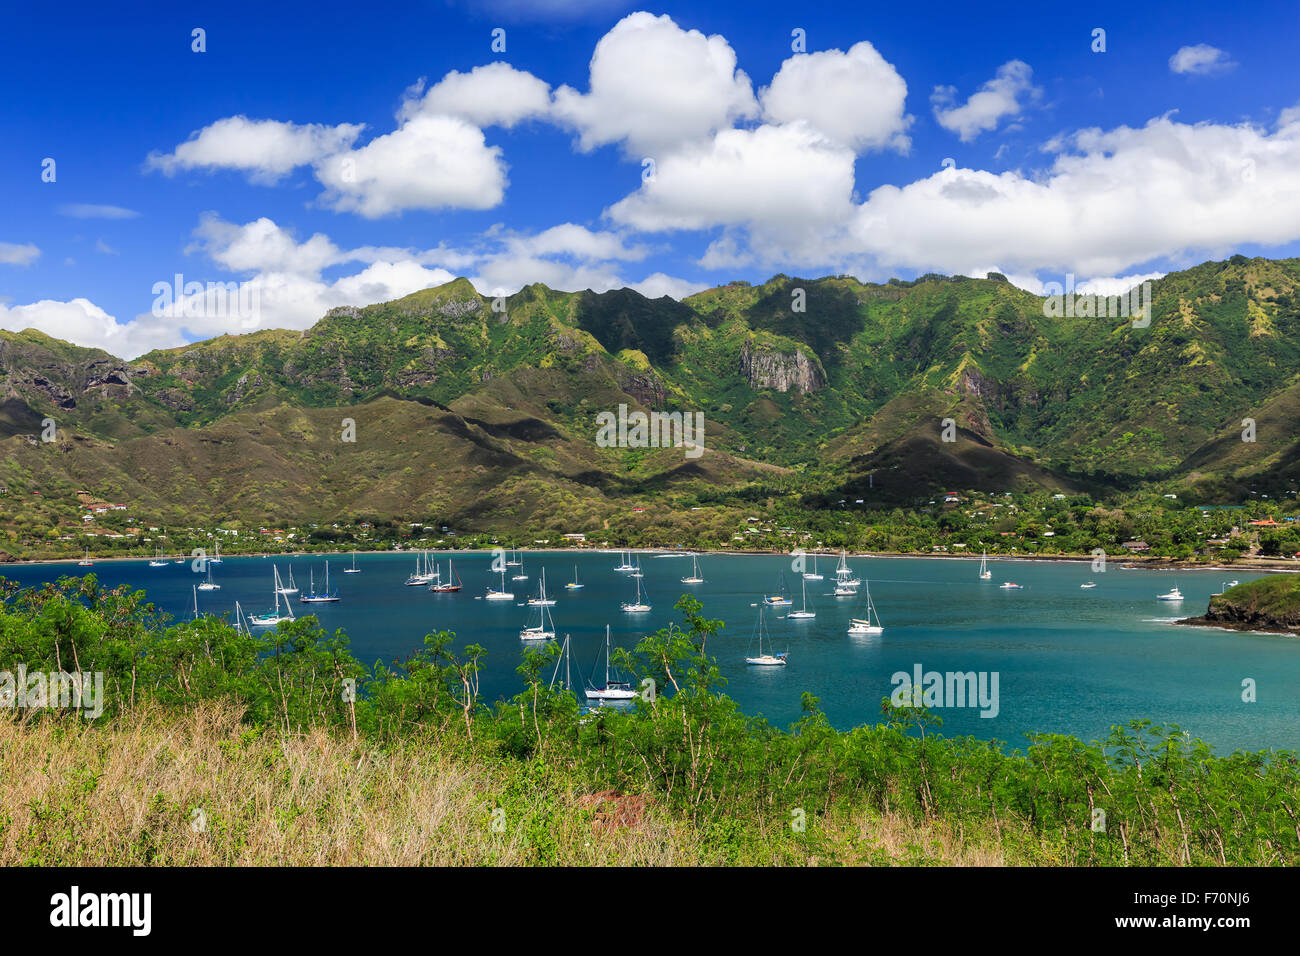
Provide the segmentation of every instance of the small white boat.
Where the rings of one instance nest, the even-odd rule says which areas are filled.
[[[282,592],[281,581],[278,574],[278,569],[273,564],[275,608],[271,611],[260,615],[249,615],[249,623],[253,626],[266,627],[293,620],[292,610],[287,599],[285,601],[285,614],[280,613],[280,599]]]
[[[529,598],[526,603],[530,606],[540,606],[545,607],[550,606],[554,606],[556,603],[555,599],[546,597],[545,586],[545,573],[543,568],[539,581],[539,591],[537,596]]]
[[[614,567],[614,571],[625,572],[637,571],[637,566],[631,563],[629,552],[621,552],[621,563]]]
[[[861,581],[847,564],[847,558],[846,551],[842,551],[840,561],[836,569],[837,584],[838,586],[855,588],[861,585]]]
[[[623,701],[632,700],[637,697],[637,693],[628,681],[620,680],[610,680],[610,629],[607,624],[605,663],[605,679],[603,685],[597,686],[588,681],[585,696],[592,700],[608,700]]]
[[[1080,585],[1080,589],[1091,589],[1097,586],[1094,582],[1089,581]]]
[[[287,596],[299,593],[299,589],[293,581],[292,566],[290,563],[289,568],[289,584],[285,586],[281,584],[277,589],[279,593]]]
[[[680,579],[682,584],[701,584],[705,582],[700,573],[697,555],[693,555],[693,569],[691,575]]]
[[[824,579],[824,576],[819,573],[817,566],[817,554],[814,552],[814,571],[810,573],[806,572],[802,575],[804,580],[816,581],[820,581]]]
[[[514,556],[508,559],[506,562],[506,567],[522,567],[522,558],[518,549],[515,549]]]
[[[802,584],[802,608],[798,611],[792,611],[785,616],[789,619],[803,620],[806,619],[812,619],[816,617],[816,612],[808,610],[807,606],[806,585],[806,580]]]
[[[156,557],[149,562],[149,567],[163,567],[167,566],[169,562],[164,559],[162,553],[161,549],[158,549]]]
[[[499,572],[501,576],[501,585],[499,590],[493,590],[490,586],[485,596],[485,600],[495,601],[514,600],[514,593],[505,591],[505,571],[503,566]]]
[[[785,582],[784,573],[782,572],[780,580],[779,593],[775,595],[768,595],[763,598],[763,603],[769,607],[792,606],[792,600],[785,593],[786,589]]]
[[[637,577],[636,583],[637,587],[636,596],[634,601],[621,604],[621,609],[627,613],[643,613],[651,611],[651,606],[644,601],[640,577]]]
[[[520,571],[511,577],[511,581],[523,581],[528,580],[529,575],[523,572],[523,568],[522,557],[519,555],[513,565],[507,562],[507,567],[512,566],[517,567]]]
[[[361,573],[359,568],[356,567],[356,552],[352,552],[353,564],[351,568],[345,568],[343,573],[350,574]]]
[[[982,552],[981,563],[979,573],[979,578],[983,580],[990,580],[992,576],[992,572],[987,568],[987,552]]]
[[[764,639],[766,635],[764,623],[764,608],[760,605],[758,622],[756,628],[758,644],[758,655],[745,658],[746,664],[761,666],[786,666],[788,652],[773,653],[770,647],[766,652],[764,648]],[[767,644],[771,644],[770,637]]]
[[[197,586],[197,590],[210,591],[219,590],[221,586],[213,582],[212,577],[212,562],[208,562],[207,575],[207,580]]]
[[[575,564],[574,571],[575,572],[573,581],[566,583],[564,586],[566,590],[575,590],[584,588],[583,584],[579,583],[578,576],[577,567]]]
[[[1234,580],[1226,583],[1226,588],[1234,587],[1239,585],[1239,580]]]
[[[1184,596],[1176,585],[1168,592],[1164,594],[1158,595],[1156,599],[1160,601],[1173,602],[1183,602]]]
[[[434,581],[436,574],[436,569],[428,560],[427,552],[418,552],[416,569],[408,578],[405,583],[406,586],[426,586]]]
[[[1024,589],[1024,586],[1008,581],[1000,585],[999,589],[1011,590]]]
[[[834,590],[834,596],[841,597],[845,597],[856,596],[857,592],[856,587],[840,584]]]
[[[847,633],[854,634],[877,635],[883,633],[883,626],[880,621],[878,613],[870,596],[869,585],[865,589],[865,612],[863,618],[852,618]]]
[[[94,562],[90,559],[89,552],[88,548],[86,551],[85,558],[77,563],[79,567],[80,566],[93,566]]]

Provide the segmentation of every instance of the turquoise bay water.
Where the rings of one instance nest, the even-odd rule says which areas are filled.
[[[295,616],[312,611],[327,630],[344,629],[360,661],[399,661],[421,646],[422,635],[441,628],[456,632],[455,648],[477,642],[488,650],[481,690],[489,702],[519,690],[520,631],[533,609],[522,606],[545,566],[557,633],[571,635],[575,683],[598,663],[608,623],[615,646],[631,647],[641,635],[681,618],[672,606],[683,592],[700,597],[707,615],[728,625],[709,645],[729,683],[725,689],[744,710],[784,726],[798,718],[801,692],[816,694],[831,721],[841,729],[878,720],[880,701],[892,692],[891,674],[915,670],[998,672],[999,713],[982,719],[977,708],[941,708],[943,734],[970,734],[1023,748],[1027,732],[1071,733],[1086,740],[1104,738],[1111,725],[1142,717],[1179,726],[1227,753],[1233,749],[1300,749],[1300,638],[1169,626],[1172,619],[1203,613],[1210,595],[1231,579],[1247,580],[1260,575],[1214,571],[1091,571],[1086,563],[993,561],[991,582],[977,579],[978,561],[922,558],[854,558],[849,563],[869,584],[885,633],[874,637],[845,634],[850,618],[862,612],[858,600],[832,597],[835,557],[819,562],[825,581],[807,582],[812,621],[784,619],[802,601],[788,556],[705,555],[700,562],[704,585],[681,585],[691,569],[690,557],[639,555],[652,612],[624,614],[618,605],[634,597],[634,581],[615,570],[618,554],[532,552],[523,556],[527,581],[507,581],[516,601],[482,601],[487,586],[499,582],[486,552],[452,556],[464,590],[448,595],[403,585],[416,560],[409,554],[358,555],[361,574],[344,575],[351,556],[331,556],[329,577],[343,599],[335,605],[294,605]],[[189,564],[152,568],[142,561],[102,562],[87,570],[72,564],[13,566],[0,573],[25,585],[92,570],[106,586],[143,587],[158,606],[179,618],[192,615],[193,586],[203,579]],[[247,613],[271,606],[272,563],[286,576],[290,560],[228,557],[213,570],[221,591],[198,593],[201,612],[228,615],[238,599]],[[767,610],[776,650],[789,650],[788,667],[747,667],[760,597],[777,589],[783,571],[795,606]],[[292,560],[295,581],[305,590],[310,567],[321,582],[324,558]],[[1176,583],[1186,597],[1180,606],[1154,600]],[[1241,701],[1245,678],[1257,682],[1257,703]],[[584,590],[563,591],[576,566]],[[1017,592],[997,588],[1006,579],[1026,586]],[[1099,586],[1080,590],[1087,579]]]

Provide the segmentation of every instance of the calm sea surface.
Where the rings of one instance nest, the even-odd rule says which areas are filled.
[[[835,557],[819,562],[825,581],[807,581],[807,600],[815,620],[786,620],[802,601],[789,556],[701,556],[702,586],[679,583],[692,570],[690,557],[639,555],[651,612],[632,616],[619,607],[634,596],[635,581],[615,570],[618,554],[529,552],[523,556],[527,581],[507,581],[516,601],[482,601],[486,587],[499,581],[485,552],[451,557],[465,589],[451,595],[403,585],[416,560],[410,553],[358,555],[359,574],[342,574],[351,556],[330,556],[331,582],[343,599],[335,605],[293,605],[296,616],[313,611],[326,629],[343,628],[362,662],[399,660],[420,646],[425,633],[443,628],[456,632],[455,648],[477,641],[489,650],[481,690],[489,702],[519,690],[520,630],[536,610],[521,606],[545,567],[557,633],[571,635],[575,680],[599,664],[607,623],[615,646],[632,646],[642,634],[681,618],[672,605],[686,591],[701,598],[706,614],[728,625],[710,645],[728,682],[725,690],[746,710],[783,726],[798,718],[801,692],[812,692],[839,728],[874,721],[898,671],[998,672],[999,712],[983,719],[976,708],[939,709],[945,734],[970,734],[1024,746],[1026,732],[1070,733],[1088,740],[1105,737],[1110,725],[1141,717],[1176,724],[1225,752],[1235,749],[1300,749],[1300,638],[1170,626],[1171,619],[1203,613],[1210,595],[1230,579],[1248,580],[1259,575],[1203,571],[1091,570],[1086,563],[992,562],[993,581],[977,579],[978,560],[855,558],[849,563],[869,584],[885,633],[868,638],[845,634],[850,618],[862,612],[859,600],[832,597]],[[154,603],[180,618],[192,615],[193,585],[204,579],[187,564],[153,568],[142,560],[99,562],[90,570],[70,564],[10,566],[0,573],[25,585],[92,570],[106,586],[125,584],[147,590]],[[197,595],[201,612],[228,615],[238,599],[246,612],[261,612],[272,605],[272,563],[306,590],[309,568],[321,582],[325,559],[229,558],[213,568],[221,590]],[[783,571],[795,605],[766,612],[777,651],[788,651],[788,667],[747,667],[761,595],[777,591]],[[1180,606],[1155,600],[1176,583],[1186,597]],[[1257,703],[1242,703],[1242,681],[1256,681]],[[1006,579],[1024,585],[1024,591],[999,590]],[[565,591],[576,569],[583,590]]]

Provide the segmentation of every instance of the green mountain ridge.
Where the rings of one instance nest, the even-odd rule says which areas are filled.
[[[534,284],[505,299],[500,311],[464,278],[376,306],[334,308],[309,329],[222,336],[126,361],[34,332],[0,332],[0,433],[6,482],[59,498],[80,490],[127,499],[159,519],[336,520],[339,515],[430,516],[484,528],[551,514],[591,528],[631,501],[754,494],[777,487],[825,503],[849,495],[894,504],[917,500],[943,488],[1085,490],[1097,495],[1151,483],[1223,496],[1297,476],[1293,413],[1300,404],[1300,261],[1237,257],[1170,274],[1152,283],[1151,326],[1134,329],[1128,319],[1045,316],[1043,300],[1003,280],[932,276],[872,285],[846,276],[808,279],[778,275],[760,285],[734,282],[677,301],[646,298],[631,290],[565,293]],[[595,443],[597,413],[619,408],[704,413],[706,453],[694,460],[678,449],[602,448]],[[1240,442],[1240,420],[1257,420],[1256,442]],[[46,418],[57,422],[58,441],[38,440]],[[346,418],[355,422],[356,441],[345,441]]]

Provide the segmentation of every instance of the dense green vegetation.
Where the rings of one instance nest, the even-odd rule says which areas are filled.
[[[373,307],[334,309],[306,332],[267,331],[215,339],[126,361],[36,334],[0,332],[0,368],[8,390],[0,412],[1,529],[60,538],[80,526],[76,492],[130,505],[138,524],[173,527],[432,520],[464,532],[504,533],[605,529],[636,503],[661,512],[717,504],[716,523],[733,521],[727,509],[778,495],[810,513],[863,497],[867,508],[918,513],[940,492],[1085,495],[1109,506],[1157,492],[1195,503],[1233,504],[1296,491],[1300,453],[1292,423],[1300,412],[1300,261],[1236,257],[1171,274],[1153,283],[1153,322],[1135,329],[1127,319],[1046,316],[1043,301],[999,278],[939,277],[872,285],[844,276],[815,279],[778,276],[760,285],[733,283],[675,302],[630,292],[560,293],[534,284],[497,304],[462,279]],[[595,415],[620,407],[704,414],[706,453],[696,461],[676,449],[599,447]],[[56,441],[39,440],[46,417],[57,423]]]
[[[583,712],[572,694],[553,684],[557,648],[529,650],[518,669],[525,689],[512,699],[486,702],[478,696],[478,674],[491,663],[478,645],[455,650],[453,635],[439,631],[401,665],[364,667],[350,655],[343,634],[325,634],[310,617],[252,637],[211,618],[175,623],[164,621],[140,592],[102,590],[92,576],[26,590],[7,586],[0,612],[0,667],[104,671],[107,702],[101,752],[113,752],[113,729],[142,707],[196,713],[216,699],[234,703],[249,733],[222,746],[225,763],[262,758],[286,775],[281,758],[248,749],[240,741],[260,735],[311,739],[324,755],[326,738],[355,741],[366,764],[372,752],[407,753],[412,745],[451,748],[461,761],[491,767],[495,783],[480,795],[481,842],[489,841],[497,818],[526,850],[524,861],[548,864],[568,858],[555,836],[566,828],[552,804],[535,798],[556,785],[645,797],[667,831],[693,833],[699,858],[715,862],[940,862],[931,847],[917,843],[896,856],[873,850],[869,822],[902,817],[917,830],[990,838],[1004,863],[1094,865],[1191,864],[1293,865],[1300,861],[1300,765],[1291,753],[1213,755],[1207,746],[1173,728],[1138,721],[1093,744],[1062,736],[1041,736],[1025,751],[1008,753],[993,743],[940,736],[937,718],[922,708],[896,708],[882,701],[882,722],[841,733],[829,725],[814,698],[805,694],[802,719],[785,731],[738,712],[709,653],[709,639],[721,627],[690,597],[679,602],[680,623],[646,637],[621,663],[659,689],[628,712]],[[75,786],[59,785],[59,802],[25,818],[37,847],[75,824],[96,786],[97,768],[71,768]],[[161,800],[126,856],[137,863],[154,860],[162,833],[186,826],[192,808]],[[82,720],[64,712],[23,712],[0,732],[0,756],[41,725]],[[329,808],[298,803],[279,824],[283,833]],[[238,831],[231,820],[211,822],[217,835]],[[8,845],[8,819],[0,813],[0,846]]]

